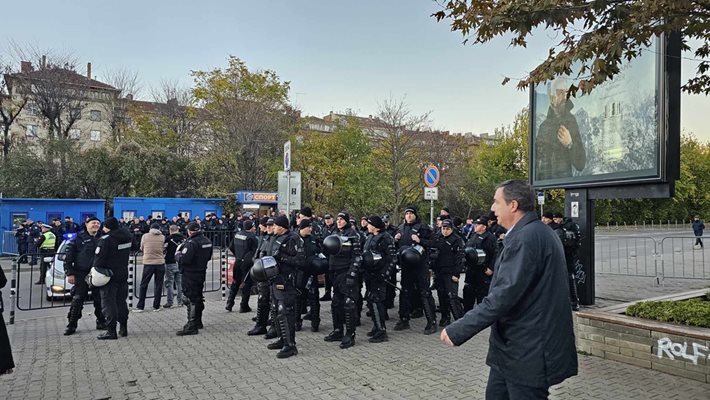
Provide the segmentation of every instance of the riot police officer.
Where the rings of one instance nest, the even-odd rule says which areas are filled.
[[[484,215],[474,221],[474,227],[466,244],[466,248],[465,252],[471,255],[466,257],[466,274],[463,292],[463,304],[464,312],[468,312],[487,295],[493,273],[497,249],[496,239],[491,232],[488,231],[488,219]],[[481,260],[475,250],[482,250],[485,256]]]
[[[430,257],[432,268],[435,273],[435,284],[439,301],[441,315],[440,326],[445,327],[451,322],[451,315],[455,321],[463,316],[463,309],[458,296],[458,285],[459,277],[464,265],[464,244],[462,239],[458,234],[454,233],[455,227],[451,219],[444,219],[441,224],[440,233],[435,235],[433,239],[423,241],[430,249]]]
[[[195,222],[191,222],[186,227],[188,235],[188,239],[182,244],[178,263],[182,278],[183,303],[187,308],[188,321],[182,330],[176,331],[178,336],[199,334],[198,330],[203,328],[202,315],[204,308],[203,288],[206,277],[207,264],[212,257],[213,247],[211,240],[205,237],[199,223]]]
[[[117,218],[110,217],[105,220],[103,229],[105,233],[97,243],[92,268],[102,268],[110,270],[112,274],[109,282],[100,289],[102,309],[107,329],[105,333],[97,337],[100,340],[117,340],[116,324],[120,324],[119,335],[127,337],[127,328],[128,310],[126,302],[128,294],[128,265],[133,237],[127,229],[120,227]]]
[[[270,310],[270,290],[268,282],[257,282],[258,297],[257,300],[256,325],[246,333],[250,336],[268,334],[268,338],[276,338],[275,328],[272,332],[267,331],[267,326],[269,322]],[[261,258],[267,256],[271,256],[271,244],[274,238],[273,230],[274,228],[274,219],[265,217],[266,221],[262,219],[263,227],[264,227],[257,252],[257,258]]]
[[[394,274],[395,268],[396,251],[394,245],[394,240],[390,234],[386,232],[386,225],[379,216],[372,216],[367,219],[369,234],[364,245],[363,256],[363,266],[367,291],[368,308],[373,321],[373,328],[368,334],[370,343],[380,343],[388,340],[385,322],[387,318],[387,310],[385,306],[387,281],[390,275]]]
[[[336,228],[331,235],[324,240],[323,247],[329,256],[329,270],[333,286],[333,294],[331,306],[333,325],[333,331],[323,339],[328,342],[340,341],[340,348],[344,349],[354,346],[355,332],[356,328],[357,296],[360,290],[358,286],[358,276],[360,272],[361,253],[360,242],[360,237],[350,223],[350,218],[347,212],[343,211],[338,214],[336,221]],[[345,333],[342,331],[345,324]]]
[[[571,307],[573,311],[579,311],[579,301],[575,275],[576,273],[576,266],[579,261],[579,249],[581,246],[581,231],[579,225],[570,218],[565,217],[560,213],[552,213],[553,223],[548,224],[557,234],[563,245],[568,275],[568,280],[570,293]]]
[[[386,285],[386,298],[385,305],[387,309],[394,308],[394,301],[396,297],[396,287],[397,282],[396,269],[391,272],[388,278],[389,284]],[[397,232],[397,227],[393,226],[390,222],[390,217],[388,214],[384,214],[381,218],[385,225],[385,230],[393,239]],[[395,257],[394,263],[396,264],[397,261]]]
[[[437,331],[435,311],[435,303],[430,289],[429,274],[426,261],[427,251],[422,242],[431,238],[431,229],[421,222],[414,206],[410,206],[405,209],[405,222],[400,225],[394,239],[399,247],[399,260],[402,270],[401,277],[402,285],[400,296],[399,320],[393,329],[397,331],[410,328],[409,320],[412,310],[412,294],[417,290],[422,302],[423,310],[427,320],[427,324],[424,331],[425,334],[432,334]]]
[[[270,281],[272,298],[277,310],[274,323],[279,336],[278,341],[268,344],[267,349],[280,349],[277,358],[287,358],[298,354],[295,339],[295,327],[296,317],[295,312],[296,290],[294,283],[296,270],[302,267],[304,262],[302,241],[297,234],[289,230],[289,219],[285,216],[280,216],[274,219],[274,231],[275,239],[272,244],[271,253],[278,264],[278,275]]]
[[[324,225],[321,231],[320,242],[322,243],[325,238],[333,234],[336,229],[336,225],[333,218],[331,214],[324,214]],[[332,275],[329,273],[325,273],[325,291],[324,295],[320,299],[320,301],[332,301],[332,294],[331,296],[332,289]]]
[[[311,332],[318,332],[320,323],[320,310],[317,275],[327,271],[327,260],[321,253],[321,248],[317,238],[313,233],[313,222],[307,218],[302,218],[299,222],[299,235],[303,242],[303,249],[305,261],[303,270],[299,269],[296,273],[296,287],[299,292],[296,301],[296,331],[301,331],[303,320],[307,319],[311,321]],[[303,316],[303,309],[307,303],[310,308],[307,316]],[[325,263],[325,270],[323,267]]]
[[[68,242],[65,255],[65,271],[68,283],[72,284],[72,299],[68,316],[68,324],[64,334],[68,336],[76,332],[78,321],[81,317],[84,302],[88,296],[89,286],[85,279],[92,266],[95,251],[99,238],[97,234],[100,227],[100,219],[91,216],[86,222],[85,229],[78,233],[75,239]],[[96,330],[106,329],[105,320],[101,308],[100,288],[93,288],[92,293],[94,308],[94,313],[96,317]]]
[[[235,298],[244,277],[248,272],[253,263],[253,259],[259,244],[252,221],[246,220],[243,225],[243,230],[238,232],[234,235],[233,239],[229,246],[230,250],[235,257],[235,261],[233,267],[233,277],[225,309],[231,312],[235,302]],[[247,312],[244,308],[241,303],[240,312]]]

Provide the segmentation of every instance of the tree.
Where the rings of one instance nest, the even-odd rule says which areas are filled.
[[[410,110],[404,99],[396,99],[390,98],[381,103],[377,115],[381,127],[369,132],[374,144],[380,173],[387,178],[390,185],[387,195],[389,199],[388,209],[392,211],[395,221],[399,220],[401,210],[406,204],[415,202],[423,187],[422,171],[428,161],[423,158],[422,151],[424,147],[420,138],[422,131],[427,131],[430,113],[425,113],[421,115],[414,115]]]
[[[193,71],[192,75],[195,81],[193,92],[197,107],[201,109],[201,117],[208,121],[211,132],[210,138],[203,138],[204,145],[209,151],[208,159],[204,160],[207,166],[213,169],[213,177],[208,186],[218,185],[232,189],[265,190],[274,190],[277,181],[276,176],[280,163],[283,144],[295,130],[297,121],[297,111],[290,105],[288,97],[291,83],[281,80],[275,72],[269,70],[261,71],[250,71],[245,63],[234,56],[229,56],[227,68],[217,68],[210,71]]]
[[[122,140],[123,133],[127,127],[129,116],[129,106],[134,97],[139,97],[142,87],[138,73],[125,68],[116,68],[106,72],[103,78],[103,81],[118,90],[117,95],[109,98],[103,103],[105,112],[109,117],[109,122],[113,141],[118,142]]]
[[[13,124],[18,116],[22,111],[27,103],[28,99],[26,93],[20,93],[14,97],[6,80],[9,77],[15,72],[10,66],[5,64],[0,61],[0,128],[2,131],[2,154],[3,160],[7,160],[12,144],[12,139],[10,135],[10,131]]]
[[[703,0],[599,0],[589,1],[567,0],[521,0],[483,1],[450,0],[441,2],[442,9],[432,15],[439,21],[445,20],[450,21],[452,31],[459,31],[465,38],[464,42],[485,43],[500,36],[512,36],[511,45],[524,47],[536,28],[551,30],[560,38],[559,42],[549,50],[547,58],[517,84],[519,88],[525,88],[531,83],[545,82],[557,76],[572,73],[573,65],[579,61],[581,67],[577,74],[580,79],[578,87],[583,93],[588,93],[596,86],[618,74],[625,62],[637,57],[650,46],[655,36],[679,31],[683,39],[683,50],[692,50],[699,62],[695,77],[690,78],[683,87],[686,92],[710,94],[710,26],[707,22],[710,17],[710,2]]]

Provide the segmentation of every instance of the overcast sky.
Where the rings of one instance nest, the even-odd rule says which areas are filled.
[[[71,52],[83,63],[91,61],[94,77],[113,69],[127,68],[138,72],[144,85],[143,97],[149,97],[148,87],[158,85],[161,80],[179,81],[186,86],[191,85],[190,70],[204,70],[225,66],[228,54],[240,57],[251,69],[271,69],[291,83],[291,100],[306,115],[324,116],[330,111],[340,112],[350,109],[363,117],[375,113],[384,99],[405,97],[413,112],[419,114],[431,111],[432,127],[457,132],[492,132],[494,128],[512,123],[514,117],[528,102],[528,93],[515,89],[515,79],[505,87],[500,85],[504,77],[521,78],[543,59],[553,34],[540,32],[526,49],[510,49],[507,40],[499,39],[485,45],[463,46],[460,34],[450,32],[446,23],[438,23],[429,16],[439,8],[432,0],[366,1],[349,2],[317,0],[211,1],[200,2],[177,0],[70,1],[36,0],[32,2],[7,2],[1,9],[5,16],[0,24],[0,37],[39,47]],[[707,97],[683,95],[682,127],[705,141],[710,141],[710,101]],[[692,73],[696,62],[684,60],[684,77]]]

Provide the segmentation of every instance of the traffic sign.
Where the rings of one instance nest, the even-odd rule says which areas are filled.
[[[434,187],[432,188],[428,187],[424,187],[424,199],[427,200],[438,200],[438,188]]]
[[[297,171],[279,171],[278,176],[278,204],[277,206],[279,210],[297,210],[301,208],[301,189],[302,187],[301,172]],[[290,199],[290,204],[288,203]]]
[[[436,187],[438,183],[440,178],[440,174],[438,169],[435,165],[430,165],[425,169],[424,178],[425,183],[428,187],[432,188]]]
[[[284,171],[290,171],[291,167],[291,142],[287,141],[284,145],[283,163]]]
[[[539,205],[544,205],[545,203],[545,197],[543,192],[538,192],[537,197],[537,201]]]

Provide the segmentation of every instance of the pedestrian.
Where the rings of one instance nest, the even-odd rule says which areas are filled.
[[[0,375],[11,374],[15,366],[12,354],[11,346],[4,319],[3,314],[4,308],[2,292],[0,292]],[[5,287],[7,283],[7,278],[0,264],[0,289]]]
[[[86,228],[77,234],[76,238],[68,242],[65,249],[65,260],[64,265],[67,282],[73,285],[71,290],[72,298],[68,318],[68,324],[64,333],[65,337],[75,333],[78,325],[78,321],[81,317],[84,303],[88,296],[89,288],[86,278],[92,267],[96,249],[99,239],[98,232],[100,228],[100,220],[92,216],[86,223]],[[102,310],[100,291],[99,287],[91,288],[97,330],[106,330],[106,325]]]
[[[92,267],[108,269],[112,274],[108,283],[100,289],[103,315],[106,321],[107,332],[97,337],[101,340],[117,340],[116,326],[120,325],[118,334],[123,337],[127,336],[127,328],[128,310],[126,302],[128,295],[128,266],[133,236],[126,228],[120,228],[117,218],[110,217],[105,220],[103,230],[105,234],[100,239],[97,246]]]
[[[181,249],[179,261],[179,268],[182,275],[182,286],[183,302],[187,308],[188,321],[182,330],[176,332],[178,336],[199,334],[199,329],[203,329],[202,314],[204,307],[203,288],[206,277],[207,265],[212,256],[213,248],[212,242],[204,235],[199,223],[195,222],[191,222],[186,227],[188,234],[188,238],[183,245]]]
[[[497,187],[492,208],[498,218],[498,223],[508,229],[503,245],[502,253],[498,255],[489,293],[480,304],[443,330],[439,338],[449,346],[460,346],[487,327],[491,327],[487,360],[490,370],[485,399],[547,399],[551,386],[577,374],[578,367],[563,247],[555,233],[538,220],[535,210],[535,191],[525,181],[504,181]]]
[[[141,313],[144,309],[148,286],[152,278],[154,278],[154,286],[153,311],[159,311],[164,281],[165,269],[165,257],[164,252],[166,240],[160,229],[161,227],[159,223],[153,222],[150,226],[149,232],[141,237],[140,249],[143,254],[143,271],[140,285],[139,298],[135,311]]]
[[[699,215],[695,215],[693,222],[692,221],[692,226],[696,240],[694,246],[695,250],[703,249],[703,243],[702,238],[705,227],[703,222],[700,218]]]
[[[17,243],[19,256],[18,261],[19,264],[26,263],[27,259],[28,247],[30,239],[30,234],[29,227],[31,220],[24,220],[21,224],[16,230],[14,234]]]
[[[181,284],[181,276],[176,259],[176,253],[179,245],[185,241],[185,237],[179,232],[179,227],[176,223],[169,226],[169,236],[166,238],[167,242],[165,257],[165,276],[166,302],[162,308],[171,308],[176,297],[177,305],[182,307]]]
[[[38,281],[34,283],[45,285],[45,276],[49,265],[55,253],[56,235],[51,231],[52,227],[50,225],[42,224],[41,228],[42,230],[42,234],[37,242],[37,246],[40,250],[40,273]]]

